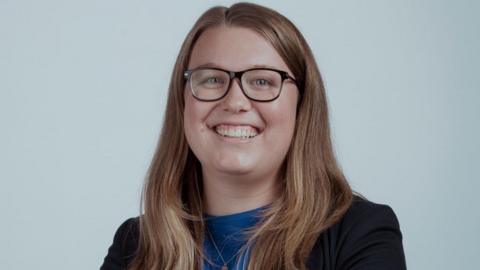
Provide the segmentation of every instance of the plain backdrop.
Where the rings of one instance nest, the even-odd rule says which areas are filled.
[[[97,269],[101,264],[118,226],[127,218],[138,215],[141,186],[154,151],[163,121],[168,83],[176,56],[185,35],[201,13],[215,4],[231,5],[232,1],[129,1],[125,0],[39,1],[0,0],[0,269]],[[375,202],[391,205],[400,220],[408,269],[473,269],[478,267],[480,228],[478,194],[480,177],[479,168],[480,64],[480,5],[478,1],[358,1],[257,1],[284,14],[296,24],[311,46],[325,81],[332,123],[332,133],[338,158],[353,188]]]

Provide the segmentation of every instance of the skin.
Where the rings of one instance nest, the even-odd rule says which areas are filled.
[[[280,95],[275,101],[263,103],[250,100],[241,91],[238,80],[234,80],[227,95],[223,99],[212,102],[198,101],[193,97],[188,82],[184,92],[185,103],[184,116],[185,134],[190,147],[202,165],[204,194],[206,213],[213,215],[223,215],[241,212],[263,206],[273,201],[278,193],[279,171],[291,143],[295,125],[298,90],[292,81],[286,80]],[[245,28],[221,26],[207,30],[200,36],[193,49],[188,67],[192,69],[201,66],[214,66],[237,72],[257,65],[270,67],[286,71],[292,75],[286,64],[272,46],[262,37],[251,30]],[[249,124],[263,130],[255,138],[244,140],[223,138],[214,131],[213,127],[221,123]]]

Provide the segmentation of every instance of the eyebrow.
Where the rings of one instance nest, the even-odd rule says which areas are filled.
[[[209,63],[202,64],[197,66],[191,69],[202,68],[217,68],[226,69],[226,68],[220,65],[218,65],[212,62],[207,62]],[[259,64],[255,64],[255,65],[249,67],[246,69],[253,68],[265,68],[278,69],[280,68],[268,65]]]

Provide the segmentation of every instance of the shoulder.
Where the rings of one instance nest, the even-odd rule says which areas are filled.
[[[376,203],[360,197],[358,196],[354,196],[353,202],[348,210],[339,222],[335,225],[341,234],[354,234],[366,229],[386,226],[399,229],[400,227],[398,219],[392,208],[389,205]],[[401,237],[403,236],[399,235],[397,236]]]
[[[375,203],[355,195],[354,199],[350,207],[341,219],[334,225],[328,229],[319,237],[311,255],[314,265],[320,269],[319,264],[325,262],[330,264],[323,269],[356,269],[361,270],[366,269],[370,270],[383,269],[402,270],[406,269],[402,240],[402,235],[398,219],[392,208],[388,205]]]
[[[135,255],[136,250],[138,245],[139,225],[139,217],[134,217],[126,220],[118,227],[113,238],[113,242],[109,248],[108,252],[100,269],[103,270],[115,270],[126,269],[126,267]]]

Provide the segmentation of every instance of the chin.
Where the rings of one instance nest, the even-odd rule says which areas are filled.
[[[218,164],[220,165],[216,166],[217,171],[218,171],[224,174],[237,175],[245,175],[253,172],[254,168],[253,164],[244,165],[238,164]]]
[[[222,173],[236,175],[242,175],[250,173],[253,171],[253,168],[248,167],[234,166],[231,166],[227,167],[221,167],[217,169],[222,172]]]

